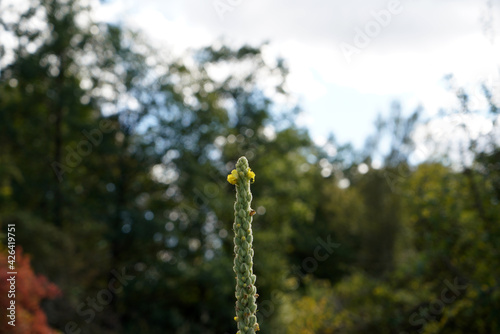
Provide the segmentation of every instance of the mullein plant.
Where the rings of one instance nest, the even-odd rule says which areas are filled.
[[[233,228],[235,235],[234,239],[235,249],[234,247],[235,255],[233,269],[236,275],[236,317],[233,318],[237,322],[238,330],[237,334],[253,334],[260,329],[257,322],[256,313],[257,309],[256,300],[258,296],[255,285],[256,277],[253,273],[253,260],[254,252],[252,248],[253,237],[251,225],[253,216],[255,212],[251,207],[252,195],[250,189],[250,183],[253,183],[255,179],[255,173],[250,169],[246,157],[240,157],[236,163],[236,167],[227,178],[228,182],[236,186],[235,218]]]

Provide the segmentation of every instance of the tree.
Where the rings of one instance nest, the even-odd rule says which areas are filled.
[[[4,311],[13,305],[15,309],[14,313],[8,311],[7,316],[12,313],[16,317],[4,319],[0,325],[0,331],[4,333],[57,333],[57,331],[49,327],[46,316],[41,306],[42,301],[46,299],[53,299],[60,296],[61,292],[55,284],[49,282],[45,276],[41,275],[36,275],[31,267],[29,256],[24,255],[21,247],[17,247],[15,255],[15,267],[16,275],[10,275],[7,273],[13,271],[8,268],[8,254],[5,249],[0,252],[0,279],[7,284],[0,285],[0,305]],[[10,297],[10,291],[14,291],[13,297]],[[15,278],[10,281],[8,279]],[[12,321],[12,325],[8,323]]]

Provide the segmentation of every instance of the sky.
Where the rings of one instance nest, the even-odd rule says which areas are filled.
[[[390,112],[391,101],[397,100],[401,102],[404,113],[409,114],[420,104],[428,115],[436,114],[440,109],[449,109],[457,103],[443,76],[453,74],[458,85],[470,88],[478,103],[482,104],[478,86],[482,81],[499,87],[500,51],[500,0],[361,0],[341,1],[312,0],[308,1],[288,0],[193,0],[175,1],[153,0],[109,0],[98,5],[95,12],[100,20],[120,22],[132,28],[142,30],[154,41],[166,47],[169,53],[182,54],[186,49],[206,46],[221,38],[231,45],[258,44],[269,41],[263,52],[267,58],[283,57],[291,70],[287,83],[290,90],[298,99],[304,111],[298,119],[299,124],[308,127],[315,141],[320,143],[332,132],[340,143],[350,142],[360,149],[366,137],[374,131],[374,121],[379,113],[386,115]]]

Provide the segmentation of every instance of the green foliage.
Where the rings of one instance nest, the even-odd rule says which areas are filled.
[[[262,46],[210,46],[175,59],[152,47],[143,36],[119,26],[100,23],[76,24],[89,10],[78,1],[44,0],[33,5],[16,20],[8,20],[0,12],[0,25],[20,43],[0,55],[0,222],[3,234],[6,224],[13,222],[19,227],[18,243],[32,258],[33,270],[59,285],[64,295],[42,302],[50,327],[63,331],[71,322],[84,333],[235,333],[234,304],[233,242],[231,237],[234,190],[224,179],[241,155],[248,156],[259,177],[252,189],[257,220],[253,223],[254,247],[259,255],[253,261],[259,295],[257,317],[263,333],[447,333],[498,333],[499,287],[498,246],[500,242],[500,153],[495,133],[468,140],[461,153],[473,163],[450,165],[443,159],[413,164],[409,162],[416,149],[411,137],[417,127],[431,124],[421,120],[420,109],[405,118],[399,105],[394,103],[390,118],[377,120],[377,133],[368,140],[364,152],[355,152],[349,144],[339,145],[332,136],[323,148],[315,144],[307,131],[293,124],[298,108],[290,103],[286,82],[287,69],[284,60],[268,61],[262,57]],[[101,295],[123,269],[132,279],[95,308],[86,299]],[[497,128],[498,111],[488,90],[490,106],[486,112],[492,125]],[[461,112],[474,113],[467,109],[467,95],[460,91]],[[386,152],[378,147],[386,138],[390,148]],[[379,169],[372,168],[374,159],[385,161]],[[44,25],[30,24],[42,19]]]

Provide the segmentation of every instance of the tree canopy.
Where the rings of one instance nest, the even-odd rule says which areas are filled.
[[[380,119],[364,150],[358,151],[331,136],[325,145],[316,145],[307,129],[296,125],[295,118],[300,111],[286,85],[288,72],[286,60],[264,61],[261,45],[233,47],[221,43],[188,53],[177,59],[152,46],[145,37],[122,26],[93,21],[88,7],[78,0],[38,0],[26,8],[8,7],[0,16],[0,34],[9,41],[0,48],[0,259],[6,257],[6,225],[15,223],[20,285],[18,299],[26,309],[19,318],[33,333],[51,329],[63,333],[236,333],[232,233],[234,189],[225,179],[239,157],[246,156],[257,176],[253,186],[255,270],[258,289],[258,320],[262,333],[494,333],[500,331],[499,253],[500,233],[500,153],[498,135],[498,109],[486,86],[489,110],[469,110],[466,91],[457,94],[462,110],[449,110],[453,114],[482,116],[493,125],[491,133],[468,137],[460,149],[462,159],[453,163],[444,155],[428,155],[416,163],[411,158],[421,150],[413,138],[415,131],[431,126],[440,116],[424,120],[420,108],[406,117],[397,103],[390,118]],[[389,151],[380,150],[380,140],[385,136],[390,139]],[[381,151],[385,159],[381,167],[372,162]],[[0,304],[4,305],[7,293],[1,293]],[[0,331],[9,332],[3,322]]]

